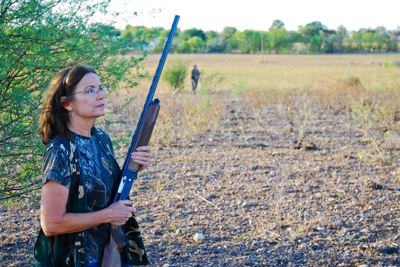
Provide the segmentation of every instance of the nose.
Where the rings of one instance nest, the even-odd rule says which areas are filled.
[[[105,95],[103,91],[99,90],[97,94],[97,99],[104,99],[105,97]]]

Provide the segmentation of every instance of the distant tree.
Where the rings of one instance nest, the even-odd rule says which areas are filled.
[[[191,52],[202,52],[204,49],[205,42],[199,37],[197,36],[193,36],[195,37],[192,37],[188,40],[187,41],[191,48]]]
[[[152,50],[154,52],[162,52],[167,36],[169,32],[163,28],[161,27],[157,27],[159,28],[152,28],[149,30],[154,31],[154,33],[158,36],[153,39],[154,40],[158,41],[157,42],[155,46]]]
[[[207,40],[215,38],[218,38],[219,36],[218,32],[210,30],[211,31],[208,31],[206,32]]]
[[[264,52],[267,51],[271,50],[270,49],[270,45],[269,38],[270,36],[268,32],[262,31],[263,37],[263,48]]]
[[[306,24],[302,33],[303,35],[311,37],[314,36],[319,35],[319,33],[323,31],[325,27],[324,27],[322,23],[318,21],[316,21]]]
[[[302,34],[304,43],[308,45],[308,51],[312,53],[321,52],[322,42],[323,44],[323,37],[319,35],[324,32],[322,31],[327,28],[325,27],[327,26],[322,25],[322,23],[318,21],[313,21],[315,22],[307,23],[305,27],[301,26],[299,26],[299,32]]]
[[[205,52],[209,52],[213,53],[218,52],[223,52],[224,50],[225,49],[223,40],[219,33],[211,30],[206,32],[207,40],[205,43]]]
[[[223,39],[218,38],[214,38],[212,39],[208,39],[206,45],[206,52],[213,53],[220,53],[225,52],[226,48],[226,43],[221,40]]]
[[[387,52],[392,52],[399,51],[400,48],[399,47],[397,42],[395,41],[397,40],[390,39],[386,41],[386,47],[385,47]]]
[[[184,41],[180,43],[179,44],[177,48],[177,51],[181,53],[190,53],[192,52],[192,48],[190,44],[186,41]]]
[[[110,37],[117,37],[121,35],[121,31],[119,30],[115,27],[111,25],[103,24],[99,24],[99,31],[102,31],[102,35],[103,34]]]
[[[222,34],[222,38],[223,36],[224,40],[226,40],[232,37],[237,31],[238,30],[234,27],[224,27]]]
[[[363,40],[362,38],[364,50],[367,52],[374,52],[374,44],[376,41],[376,32],[373,30],[369,30],[369,29],[364,32],[363,33]]]
[[[158,36],[159,32],[158,28],[152,28],[150,29],[144,26],[135,26],[127,25],[123,31],[122,30],[121,36],[122,38],[133,39],[137,42],[144,42],[148,43]]]
[[[187,29],[183,31],[179,34],[179,37],[184,41],[186,41],[195,36],[199,37],[204,41],[208,40],[207,39],[206,35],[204,31],[200,29],[193,28],[191,29]]]
[[[252,45],[251,44],[252,39],[254,32],[253,30],[245,30],[242,32],[237,31],[229,40],[232,39],[236,39],[237,41],[238,49],[243,53],[250,53]]]
[[[274,20],[270,28],[271,29],[277,29],[284,28],[284,24],[285,25],[281,20]]]
[[[375,30],[375,50],[380,52],[387,51],[389,50],[387,48],[391,46],[390,43],[390,36],[387,30],[384,26],[378,26]]]
[[[289,37],[289,41],[291,44],[296,43],[302,42],[303,38],[302,39],[302,34],[294,31],[289,31],[291,32],[288,32]]]
[[[225,43],[222,37],[218,32],[214,31],[208,31],[207,33],[206,31],[207,38],[206,45],[205,43],[206,51],[207,52],[216,53],[220,52],[224,52],[225,48]]]
[[[400,40],[400,26],[398,26],[397,29],[390,31],[388,33],[390,37],[390,39],[394,40],[398,40],[396,39]]]
[[[290,37],[287,31],[284,26],[283,22],[279,20],[274,20],[271,26],[268,31],[268,35],[269,47],[270,51],[274,51],[276,53],[289,51],[291,47]]]
[[[313,53],[317,53],[321,52],[322,39],[320,35],[318,34],[319,35],[310,36],[309,40],[308,38],[308,42],[309,48],[308,46],[309,52]]]
[[[179,49],[178,49],[180,45],[183,41],[181,37],[180,36],[181,32],[180,28],[177,28],[174,35],[174,38],[171,44],[170,51],[173,52],[178,52]],[[163,43],[159,45],[162,45],[163,47],[164,43]],[[167,35],[169,32],[168,30]]]
[[[336,32],[338,36],[342,37],[346,37],[348,34],[347,29],[342,25],[338,26],[338,27]]]
[[[335,52],[335,50],[340,44],[340,38],[337,36],[336,31],[329,30],[325,30],[319,35],[323,38],[322,39],[321,51],[325,53],[331,53]]]
[[[330,38],[333,39],[332,42],[333,52],[344,52],[345,50],[344,44],[343,43],[346,38],[347,38],[348,34],[347,30],[343,25],[339,25],[337,29],[334,36],[334,37]]]
[[[224,50],[227,52],[233,52],[231,51],[235,50],[239,49],[240,41],[240,39],[235,36],[240,32],[236,32],[234,35],[226,40],[225,41],[225,46]]]

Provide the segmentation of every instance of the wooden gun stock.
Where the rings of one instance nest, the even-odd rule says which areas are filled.
[[[135,145],[133,151],[136,151],[138,147],[144,146],[148,145],[157,119],[160,108],[160,101],[156,98],[153,103],[150,104],[145,114],[142,126],[139,132],[139,133],[136,144]],[[140,167],[140,165],[136,163],[131,159],[130,158],[127,169],[134,171],[138,171]]]

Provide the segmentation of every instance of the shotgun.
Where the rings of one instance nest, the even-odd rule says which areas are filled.
[[[151,135],[155,125],[160,108],[160,101],[156,98],[153,102],[153,97],[161,75],[177,26],[180,17],[176,15],[165,44],[160,61],[158,66],[138,123],[134,134],[132,138],[130,146],[124,162],[119,182],[119,186],[114,198],[113,203],[117,202],[119,200],[124,200],[128,199],[131,188],[135,179],[137,178],[140,165],[134,162],[131,158],[131,154],[140,146],[147,146],[149,143]],[[111,224],[110,231],[110,237],[103,254],[101,265],[101,267],[108,267],[113,266],[121,267],[120,254],[125,247],[128,241],[121,234],[120,227]],[[141,250],[138,246],[135,250]],[[143,255],[139,253],[141,259]]]

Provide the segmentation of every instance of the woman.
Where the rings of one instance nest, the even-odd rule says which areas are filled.
[[[109,239],[110,224],[121,227],[127,237],[127,225],[131,226],[130,230],[136,234],[129,242],[132,246],[121,254],[122,266],[128,266],[127,260],[132,264],[138,265],[147,263],[144,247],[137,224],[132,214],[137,210],[131,206],[133,202],[129,200],[121,201],[111,204],[113,195],[116,190],[120,169],[114,157],[111,141],[105,132],[94,127],[94,119],[105,115],[105,97],[107,90],[102,84],[94,69],[83,66],[78,66],[60,72],[51,82],[44,105],[45,111],[41,117],[41,128],[40,135],[43,143],[47,145],[43,168],[41,204],[41,223],[42,229],[35,247],[35,259],[37,266],[99,266],[105,246]],[[141,171],[150,165],[152,155],[148,146],[140,147],[131,156],[134,161],[141,165]]]

